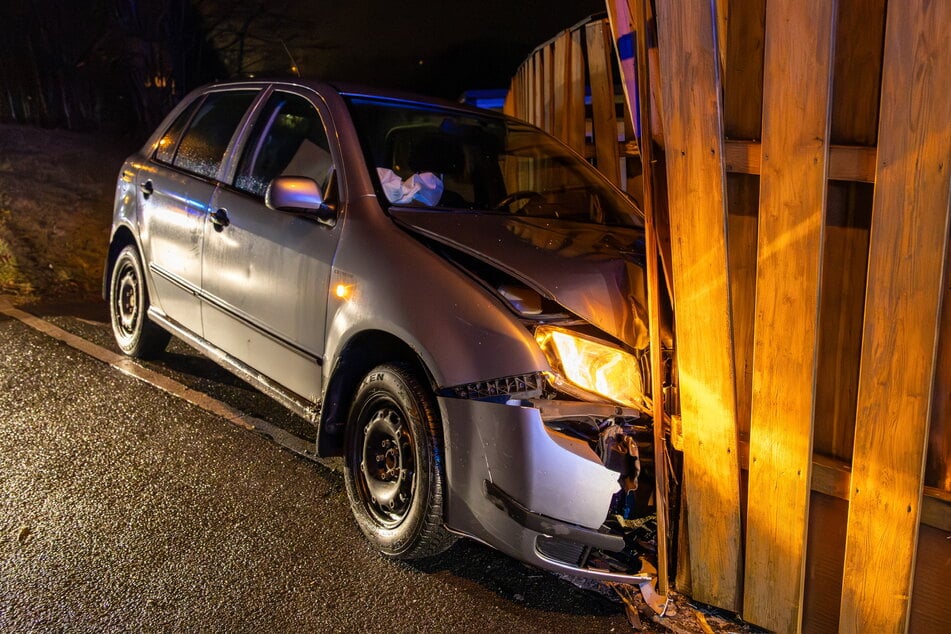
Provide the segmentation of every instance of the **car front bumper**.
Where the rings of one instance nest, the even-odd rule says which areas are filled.
[[[449,529],[484,542],[513,557],[548,570],[606,581],[637,584],[650,579],[650,575],[603,566],[591,551],[618,552],[625,547],[623,536],[602,529],[615,494],[620,490],[619,473],[606,468],[586,441],[555,431],[544,424],[545,417],[574,415],[607,418],[623,411],[610,405],[567,402],[526,402],[522,406],[473,400],[439,397],[439,406],[444,420],[448,493],[446,523]]]

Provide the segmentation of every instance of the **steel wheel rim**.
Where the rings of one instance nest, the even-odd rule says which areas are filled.
[[[354,448],[358,464],[357,475],[357,489],[364,507],[370,515],[379,525],[389,529],[396,527],[406,519],[411,508],[415,489],[416,460],[413,440],[403,410],[389,396],[380,396],[369,403],[360,419],[360,436]]]
[[[113,311],[116,317],[116,325],[123,336],[127,338],[135,335],[139,317],[139,281],[133,266],[126,262],[117,275],[113,304]]]

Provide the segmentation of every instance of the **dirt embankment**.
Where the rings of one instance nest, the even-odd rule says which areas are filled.
[[[0,125],[0,293],[16,295],[25,300],[42,298],[79,300],[97,296],[100,291],[102,268],[107,248],[116,178],[123,158],[132,152],[137,142],[90,134],[12,125]]]

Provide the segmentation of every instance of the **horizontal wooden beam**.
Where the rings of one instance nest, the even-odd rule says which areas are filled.
[[[847,462],[819,454],[813,454],[811,490],[820,493],[847,501],[850,499],[851,476],[851,468]],[[921,524],[951,533],[951,493],[937,488],[925,486],[923,493]],[[740,468],[748,471],[749,459],[749,442],[742,439],[739,444]]]
[[[876,147],[833,145],[829,148],[828,171],[828,179],[846,181],[875,182],[875,164],[877,152]],[[725,144],[726,168],[729,173],[760,174],[761,144],[755,141],[727,140]]]

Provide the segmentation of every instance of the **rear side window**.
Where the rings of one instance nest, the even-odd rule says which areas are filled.
[[[317,110],[306,98],[290,93],[276,92],[271,96],[256,125],[240,163],[234,184],[236,188],[255,195],[263,196],[271,180],[278,176],[301,176],[314,179],[327,199],[334,169],[327,136]]]
[[[172,164],[186,171],[211,178],[215,177],[234,131],[257,94],[257,91],[229,91],[209,94],[190,123],[179,145]]]
[[[173,159],[176,146],[183,131],[202,99],[195,99],[175,120],[158,142],[157,148],[155,154],[155,159],[164,163],[171,163]]]

